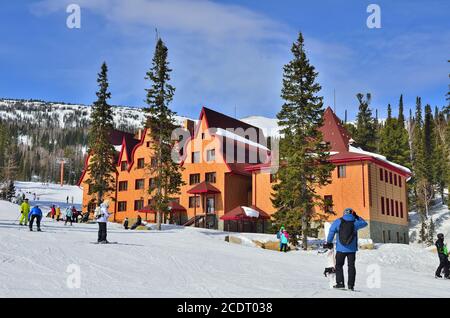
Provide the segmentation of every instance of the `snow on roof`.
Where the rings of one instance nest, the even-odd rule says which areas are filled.
[[[349,145],[349,152],[367,155],[373,157],[399,169],[406,172],[406,173],[410,174],[412,173],[410,169],[401,165],[400,165],[388,160],[387,159],[386,157],[379,154],[374,153],[366,151],[358,147],[355,147],[351,145]]]
[[[259,218],[259,212],[249,207],[243,206],[242,207],[242,208],[244,211],[247,217]]]
[[[226,138],[240,142],[241,142],[250,146],[254,146],[254,147],[262,149],[266,151],[270,151],[268,148],[258,143],[245,138],[237,134],[227,130],[221,128],[217,128],[215,132],[216,135],[222,136]]]

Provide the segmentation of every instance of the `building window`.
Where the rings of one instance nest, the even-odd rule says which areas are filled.
[[[144,208],[144,200],[135,200],[134,203],[134,210],[136,211],[140,210]]]
[[[403,234],[404,242],[406,245],[407,241],[407,237],[405,232]]]
[[[155,178],[150,178],[149,181],[149,189],[153,190],[154,189],[157,187],[156,180]]]
[[[144,158],[139,158],[137,162],[137,169],[143,169],[145,165],[145,161]]]
[[[400,233],[399,232],[395,233],[397,234],[397,243],[400,243]]]
[[[119,191],[127,191],[128,189],[128,181],[120,181],[119,184]]]
[[[404,217],[403,208],[403,204],[404,203],[400,202],[400,217],[403,218]]]
[[[91,184],[89,184],[88,187],[88,193],[89,195],[92,194],[93,189],[93,185]]]
[[[270,183],[276,183],[278,181],[277,174],[275,174],[271,173],[270,176]]]
[[[150,141],[146,142],[146,147],[149,148],[150,148]]]
[[[338,178],[345,178],[346,176],[346,166],[344,165],[339,165],[338,168]]]
[[[331,195],[325,195],[324,198],[324,212],[327,213],[333,213],[333,196]]]
[[[386,214],[389,215],[390,215],[390,209],[389,200],[390,199],[386,198]]]
[[[212,173],[207,173],[205,174],[205,178],[206,182],[212,183],[216,183],[216,173],[214,172],[210,172]]]
[[[388,182],[388,172],[389,171],[385,170],[385,179],[384,177],[385,182]]]
[[[200,183],[200,174],[191,174],[189,178],[189,182],[191,186],[192,185]]]
[[[380,181],[383,181],[383,169],[380,168],[379,170],[380,172]]]
[[[398,184],[401,189],[402,186],[402,180],[400,175],[398,178]]]
[[[392,172],[389,172],[389,183],[392,184],[393,184],[393,179]]]
[[[207,150],[207,161],[210,162],[215,161],[215,149],[209,149],[211,150]]]
[[[207,198],[206,201],[206,205],[207,213],[211,214],[214,213],[215,213],[215,199],[213,198]]]
[[[144,179],[138,179],[136,180],[135,181],[135,188],[136,190],[140,190],[144,189],[145,185],[145,183]]]
[[[200,163],[200,152],[192,152],[192,157],[191,159],[192,163]]]
[[[381,211],[384,216],[385,213],[385,204],[384,197],[381,197]]]
[[[391,199],[390,202],[391,200],[391,215],[394,216],[394,200]]]
[[[158,162],[157,158],[153,157],[151,159],[151,166],[152,168],[156,168],[158,166]]]
[[[121,164],[121,171],[126,171],[128,169],[128,165],[127,161],[122,161]]]
[[[197,208],[201,207],[200,206],[200,197],[196,196],[197,197],[189,197],[189,208],[194,208],[194,206]]]
[[[391,232],[392,231],[388,230],[388,241],[391,241]]]
[[[386,243],[386,233],[383,229],[383,243]]]
[[[202,140],[206,139],[205,138],[205,133],[202,133],[201,136]]]
[[[398,175],[394,174],[394,185],[397,186],[397,176]]]
[[[399,217],[399,206],[398,201],[395,201],[395,205],[396,217]]]
[[[119,202],[118,203],[118,212],[123,212],[127,210],[127,202],[125,201],[121,201]]]

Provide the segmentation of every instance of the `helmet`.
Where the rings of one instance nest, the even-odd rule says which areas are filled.
[[[343,215],[344,213],[344,215],[351,214],[353,213],[353,209],[351,208],[346,208],[344,211]]]

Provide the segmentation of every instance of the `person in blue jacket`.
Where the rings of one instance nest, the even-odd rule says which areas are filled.
[[[334,237],[337,236],[336,241],[336,284],[333,288],[341,289],[345,289],[343,267],[347,257],[348,271],[348,290],[354,290],[356,275],[356,270],[355,266],[356,254],[358,250],[358,234],[357,232],[368,225],[366,221],[359,217],[352,208],[345,209],[343,217],[334,221],[330,228],[327,239],[327,246],[332,247],[333,245]]]
[[[29,214],[29,227],[30,231],[33,231],[33,224],[35,219],[36,221],[37,227],[37,231],[40,232],[41,232],[40,223],[41,223],[42,215],[43,215],[41,209],[37,206],[36,206],[32,208]]]

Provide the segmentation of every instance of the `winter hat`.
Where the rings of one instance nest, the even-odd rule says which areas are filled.
[[[444,239],[444,234],[442,233],[440,233],[437,235],[438,239]]]
[[[344,211],[344,215],[351,214],[353,213],[353,209],[351,208],[346,208]]]

